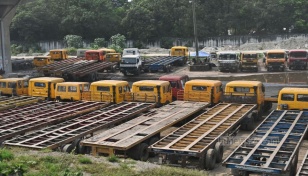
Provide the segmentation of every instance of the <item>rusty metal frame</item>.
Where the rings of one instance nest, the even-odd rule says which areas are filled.
[[[256,109],[256,105],[248,104],[232,104],[220,103],[194,119],[163,138],[151,146],[149,147],[156,153],[189,156],[202,157],[204,152],[208,149],[213,147],[214,144],[218,141],[220,137],[225,135],[240,123],[241,120],[243,119],[255,109]]]
[[[12,110],[8,110],[0,113],[1,118],[0,119],[0,142],[3,142],[4,140],[29,131],[34,130],[45,127],[45,126],[57,123],[79,115],[83,114],[105,107],[109,105],[109,103],[95,102],[72,102],[66,103],[60,102],[62,103],[56,102],[41,102],[43,103],[38,103],[34,105],[23,107],[17,108]]]
[[[122,121],[130,119],[136,115],[149,110],[154,107],[154,104],[148,103],[144,103],[124,102],[119,104],[115,104],[93,112],[80,116],[68,121],[66,121],[56,125],[48,127],[39,131],[36,131],[30,134],[13,139],[9,141],[5,142],[5,145],[12,146],[18,146],[37,149],[46,148],[54,149],[60,146],[81,138],[103,128],[106,128]]]

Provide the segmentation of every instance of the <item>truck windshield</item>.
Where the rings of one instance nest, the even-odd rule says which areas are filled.
[[[236,55],[234,54],[223,54],[219,56],[219,60],[235,60],[236,59]]]
[[[136,64],[136,58],[122,58],[121,63],[124,64]]]
[[[243,58],[257,58],[257,54],[243,54]]]
[[[306,58],[307,57],[307,53],[305,52],[291,52],[290,55],[290,57],[299,58]]]
[[[268,53],[268,58],[275,58],[273,59],[280,58],[284,58],[284,53]]]

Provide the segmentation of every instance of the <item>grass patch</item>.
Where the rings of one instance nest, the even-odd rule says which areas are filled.
[[[138,162],[129,159],[122,162],[119,158],[115,156],[111,156],[107,159],[111,162],[118,162],[118,164],[111,164],[103,160],[99,161],[95,161],[88,157],[83,155],[74,155],[63,153],[54,152],[50,153],[28,151],[18,152],[14,150],[8,149],[0,149],[1,156],[5,156],[6,160],[0,161],[0,175],[14,175],[37,176],[55,175],[64,176],[82,176],[83,174],[87,175],[100,176],[104,175],[109,176],[162,176],[160,175],[169,176],[192,176],[190,175],[198,176],[202,176],[206,175],[206,172],[202,171],[178,168],[164,167],[156,167],[152,169],[141,171],[136,170]]]
[[[108,161],[111,162],[119,162],[119,158],[116,156],[114,155],[112,155],[108,157]]]
[[[92,164],[92,162],[90,158],[84,157],[80,157],[79,160],[80,163],[83,164]]]
[[[12,160],[14,157],[13,153],[10,151],[6,149],[0,149],[0,161],[6,160],[9,161],[7,160]]]
[[[144,171],[140,173],[140,175],[153,176],[161,176],[159,175],[168,176],[201,176],[205,176],[207,175],[206,172],[194,169],[177,168],[175,167],[160,167],[162,168],[157,168]]]

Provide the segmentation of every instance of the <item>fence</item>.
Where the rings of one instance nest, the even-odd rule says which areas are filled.
[[[308,34],[286,34],[284,35],[267,35],[257,36],[253,35],[241,36],[226,36],[214,37],[210,37],[203,39],[199,39],[199,43],[198,41],[199,46],[210,47],[218,47],[230,45],[231,46],[240,46],[244,44],[251,43],[275,42],[277,42],[292,38],[296,38],[307,39],[308,41]],[[52,49],[57,49],[66,47],[63,42],[64,41],[43,41],[38,43],[38,44],[41,48],[44,51],[48,51]],[[194,44],[193,39],[189,39],[173,38],[173,45],[185,45],[189,43],[192,43],[194,47]],[[161,45],[160,39],[156,41],[152,42],[145,42],[144,41],[143,46],[147,48],[156,47],[160,47]],[[134,47],[134,41],[132,40],[127,40],[126,42],[126,46],[129,47]],[[90,43],[84,41],[83,46],[86,48],[90,46]]]

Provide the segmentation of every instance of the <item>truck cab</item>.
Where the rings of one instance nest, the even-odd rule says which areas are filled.
[[[28,95],[28,79],[24,78],[7,78],[3,79],[0,79],[0,91],[1,95],[18,95],[16,96],[24,95]]]
[[[184,91],[179,92],[178,95],[178,99],[181,100],[188,101],[207,102],[211,104],[212,105],[218,104],[221,100],[222,93],[223,91],[222,86],[222,82],[217,80],[204,80],[194,79],[196,80],[191,80],[185,83],[185,86]]]
[[[223,72],[226,71],[233,72],[237,72],[239,68],[240,63],[240,54],[239,52],[229,51],[225,51],[223,52],[218,52],[218,67],[219,71]]]
[[[56,61],[68,59],[68,53],[66,49],[53,49],[55,50],[50,50],[50,54],[51,60]]]
[[[280,71],[284,71],[285,67],[285,63],[287,59],[287,55],[285,50],[268,50],[266,54],[266,61],[265,66],[267,69],[267,71],[273,71],[275,70]]]
[[[306,50],[290,50],[288,54],[288,59],[287,64],[290,70],[291,69],[307,69],[308,53]]]
[[[132,88],[132,94],[133,100],[131,101],[148,102],[152,102],[157,103],[157,107],[172,102],[172,97],[171,86],[169,82],[168,81],[154,80],[144,80],[142,81],[138,81],[133,83]]]
[[[126,55],[121,58],[120,67],[120,72],[121,72],[126,76],[128,74],[139,75],[141,71],[142,69],[143,71],[143,61],[140,56],[136,55]]]
[[[170,52],[170,56],[182,56],[184,57],[182,61],[180,63],[180,61],[176,64],[180,65],[184,65],[187,61],[189,56],[188,47],[184,46],[176,46],[172,47]]]
[[[228,83],[227,83],[225,87],[225,91],[223,97],[223,102],[230,103],[251,104],[257,104],[257,114],[256,118],[261,120],[263,112],[270,110],[272,106],[272,102],[266,101],[265,100],[265,88],[262,82],[258,81],[232,81]]]
[[[54,99],[56,98],[55,94],[56,90],[56,84],[59,83],[64,82],[64,80],[63,78],[51,77],[40,77],[38,78],[33,78],[29,80],[29,84],[28,93],[29,96],[39,97],[43,97],[49,100]]]
[[[172,92],[172,99],[173,101],[177,100],[178,93],[179,91],[183,91],[184,89],[185,83],[190,80],[189,79],[188,75],[164,75],[166,76],[162,76],[158,79],[161,80],[166,81],[170,81],[169,82],[171,86]]]
[[[296,110],[307,111],[308,109],[308,88],[303,88],[289,87],[285,87],[279,91],[277,109],[280,110]]]
[[[83,92],[89,91],[89,87],[90,87],[88,82],[64,82],[60,83],[57,83],[56,86],[55,96],[57,101],[63,101],[67,100],[72,101],[78,101],[83,100],[82,97]]]
[[[33,65],[36,67],[42,67],[47,65],[53,63],[53,61],[50,56],[37,56],[33,58]]]
[[[77,58],[85,58],[86,54],[86,51],[90,49],[77,49]]]
[[[123,48],[123,52],[122,56],[129,55],[136,55],[140,56],[140,53],[138,48],[125,48],[124,50]]]
[[[110,53],[106,54],[106,61],[109,62],[114,62],[118,63],[117,66],[119,67],[120,66],[121,58],[121,54],[119,53]]]
[[[91,97],[91,101],[107,102],[120,103],[124,101],[130,101],[131,99],[130,87],[128,82],[127,81],[113,80],[102,80],[104,81],[100,81],[92,82],[90,88]]]
[[[96,50],[87,50],[85,54],[86,60],[93,60],[102,61],[106,61],[106,55],[109,53],[115,53],[117,52],[113,49],[103,48]]]
[[[254,51],[243,51],[242,53],[241,51],[240,60],[240,70],[242,71],[246,70],[249,71],[253,71],[258,72],[258,57],[259,53]]]

